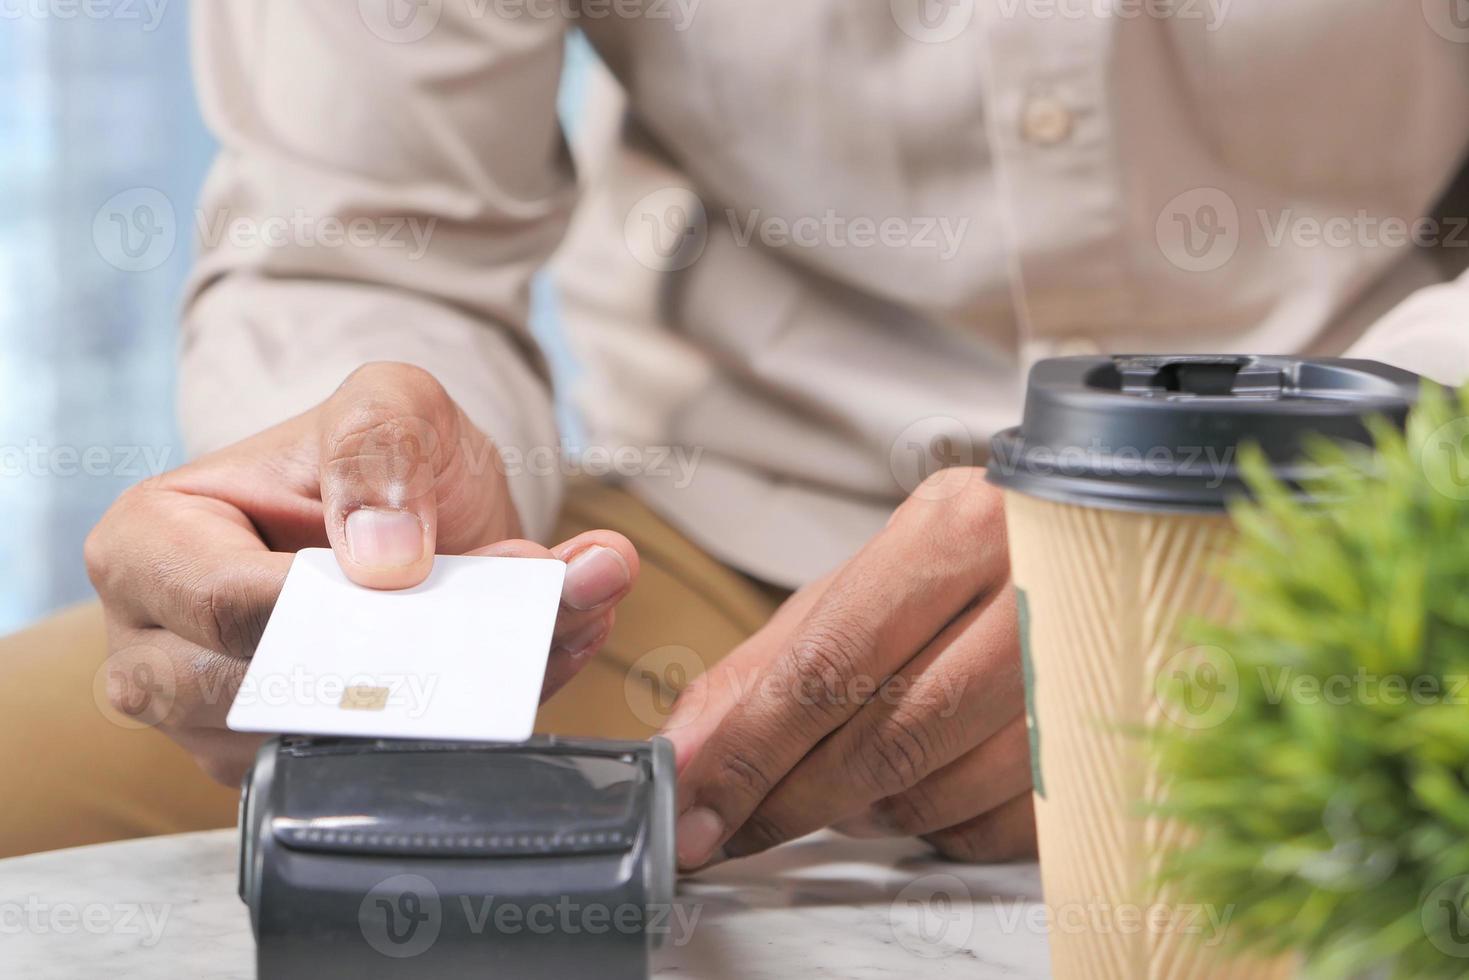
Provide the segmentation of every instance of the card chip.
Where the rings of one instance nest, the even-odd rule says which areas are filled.
[[[344,710],[373,711],[380,711],[385,708],[390,690],[386,687],[360,686],[346,687],[338,706]]]

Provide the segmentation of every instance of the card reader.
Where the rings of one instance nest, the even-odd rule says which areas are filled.
[[[403,977],[646,980],[650,950],[665,935],[674,882],[674,764],[671,744],[660,738],[639,742],[541,737],[515,744],[293,737],[265,742],[244,784],[240,807],[239,895],[249,908],[260,980],[342,977],[371,980]]]

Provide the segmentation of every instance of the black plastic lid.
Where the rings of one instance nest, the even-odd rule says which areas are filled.
[[[1227,355],[1062,357],[1038,362],[1030,371],[1022,424],[994,436],[988,478],[993,483],[1027,495],[1103,508],[1171,511],[1217,511],[1245,490],[1237,469],[1239,447],[1257,444],[1282,480],[1294,486],[1309,473],[1301,455],[1310,435],[1370,445],[1366,419],[1377,415],[1401,426],[1417,398],[1421,379],[1413,373],[1366,360]]]

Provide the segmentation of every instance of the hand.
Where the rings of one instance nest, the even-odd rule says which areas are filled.
[[[887,527],[837,572],[795,594],[763,629],[683,691],[664,730],[676,747],[679,769],[678,860],[685,869],[758,851],[832,824],[856,835],[923,836],[948,858],[973,861],[1008,859],[1034,853],[1034,823],[1014,594],[1010,585],[1001,493],[986,483],[981,470],[955,467],[934,475],[897,509]]]
[[[88,572],[103,601],[109,636],[107,691],[113,709],[142,724],[156,724],[192,753],[207,773],[223,783],[239,782],[262,737],[229,732],[223,722],[297,549],[330,545],[347,576],[362,585],[382,589],[410,588],[425,579],[437,552],[553,557],[569,562],[543,698],[565,683],[605,639],[612,626],[614,606],[631,588],[639,567],[636,551],[623,536],[609,531],[589,531],[551,549],[518,538],[520,527],[495,446],[466,417],[431,375],[410,365],[379,363],[357,369],[323,404],[281,425],[126,491],[89,535],[85,550]]]

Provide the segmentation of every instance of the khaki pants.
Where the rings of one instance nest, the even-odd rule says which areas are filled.
[[[96,682],[107,652],[100,605],[80,605],[0,642],[0,857],[118,839],[232,826],[238,791],[210,782],[183,751],[155,729],[121,729],[98,708]],[[638,546],[642,561],[640,583],[619,608],[608,646],[541,710],[539,731],[642,739],[658,728],[680,684],[720,658],[768,619],[784,593],[747,578],[715,561],[622,490],[587,482],[572,485],[555,538],[560,541],[589,528],[605,527],[623,532]]]

